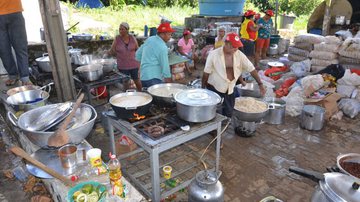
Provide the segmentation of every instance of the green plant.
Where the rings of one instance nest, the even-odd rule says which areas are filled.
[[[279,14],[288,14],[292,13],[298,16],[301,15],[309,15],[314,9],[317,6],[323,1],[321,0],[278,0],[279,6]],[[258,7],[261,11],[264,11],[268,9],[272,9],[275,10],[276,2],[276,0],[250,0],[250,2],[254,3],[254,5]]]

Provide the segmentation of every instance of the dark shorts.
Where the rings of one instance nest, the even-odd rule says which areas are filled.
[[[145,80],[141,80],[142,86],[142,87],[146,87],[145,88],[152,86],[153,85],[159,84],[164,82],[160,79],[154,78],[155,79]]]
[[[138,71],[139,73],[138,69],[139,70],[138,68],[134,69],[124,70],[119,70],[120,72],[127,75],[131,77],[131,79],[136,80],[140,79],[139,78]]]
[[[223,98],[223,102],[221,106],[217,108],[217,112],[227,117],[231,118],[233,113],[235,102],[235,97],[234,93],[230,94],[218,92],[213,86],[209,85],[208,84],[207,89],[208,89],[216,93],[222,98]]]
[[[245,40],[246,39],[241,39],[242,44],[243,42],[243,47],[241,51],[247,56],[254,56],[255,54],[255,41]]]

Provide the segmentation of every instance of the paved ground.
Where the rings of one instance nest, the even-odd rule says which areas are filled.
[[[220,179],[225,188],[225,201],[235,201],[247,202],[258,201],[266,196],[273,195],[284,201],[298,202],[309,201],[316,183],[288,172],[289,166],[297,166],[308,169],[324,172],[326,167],[335,165],[337,155],[341,153],[360,152],[359,141],[360,143],[360,132],[359,115],[357,119],[352,119],[345,117],[340,121],[327,122],[324,129],[318,132],[304,130],[299,128],[299,119],[287,116],[283,125],[273,125],[261,124],[257,130],[255,136],[248,138],[238,137],[231,126],[224,135],[224,147],[221,154],[221,167],[223,174]],[[28,201],[27,197],[22,192],[17,181],[6,181],[1,175],[0,188],[0,201]],[[106,154],[109,148],[107,134],[101,134],[101,128],[96,131],[98,132],[91,135],[88,140],[93,146],[102,148]],[[9,160],[9,156],[3,149],[1,145],[0,159],[5,162]],[[1,163],[0,169],[8,169],[7,163]],[[200,74],[200,70],[193,73],[191,79]],[[13,186],[17,187],[17,192],[8,188]],[[178,197],[175,201],[182,201],[184,197]],[[210,134],[206,139],[211,139]]]

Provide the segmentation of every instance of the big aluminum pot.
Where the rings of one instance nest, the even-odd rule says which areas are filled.
[[[306,170],[301,168],[291,166],[288,171],[290,171],[313,180],[314,181],[320,183],[316,187],[313,193],[310,201],[313,202],[358,202],[360,198],[360,190],[354,185],[354,181],[352,177],[348,175],[341,173],[337,172],[327,173],[321,173],[313,171]]]
[[[283,100],[279,98],[273,98],[269,97],[264,99],[265,102],[268,103],[269,107],[269,111],[268,114],[264,117],[264,121],[269,124],[284,124],[286,106],[286,102]]]
[[[41,56],[43,57],[36,58],[35,60],[41,70],[45,72],[52,72],[52,70],[49,57],[48,54],[49,53],[45,53]]]
[[[246,97],[250,97],[261,98],[262,96],[260,92],[260,88],[259,88],[258,84],[254,83],[248,83],[244,86],[241,85],[243,84],[240,84],[236,85],[236,89],[239,95],[239,96]]]
[[[70,56],[71,63],[75,64],[76,65],[81,65],[79,61],[79,56],[81,56],[82,50],[83,49],[72,48],[74,47],[70,46],[68,48],[68,52]],[[84,65],[83,63],[82,65]]]
[[[96,59],[91,61],[92,64],[99,64],[103,66],[103,71],[104,73],[108,73],[113,72],[113,70],[117,67],[117,63],[116,59]]]
[[[49,99],[49,93],[45,91],[41,90],[27,90],[29,91],[24,91],[16,93],[8,97],[6,101],[15,111],[28,111],[32,109],[39,108],[37,107],[44,106],[47,102],[48,97]]]
[[[317,131],[322,129],[324,125],[325,120],[324,119],[325,113],[325,109],[322,107],[315,105],[305,105],[303,108],[300,119],[300,126],[305,129],[309,130],[313,130]]]
[[[87,65],[78,67],[75,71],[77,72],[81,79],[85,81],[85,82],[89,82],[99,80],[103,75],[103,66],[99,64],[90,64],[92,65]]]
[[[188,201],[191,202],[223,202],[224,200],[224,189],[222,185],[219,180],[218,180],[221,174],[222,173],[217,173],[213,171],[205,170],[206,171],[201,171],[196,174],[195,178],[191,183],[188,188]]]
[[[248,112],[240,111],[235,108],[233,112],[234,116],[239,120],[249,122],[258,122],[262,120],[268,113],[269,112],[269,108],[272,108],[266,102],[259,100],[255,99],[258,101],[262,102],[266,105],[266,109],[264,111],[258,112]],[[240,97],[235,99],[235,103],[240,99],[247,99],[247,97]],[[254,99],[253,97],[252,99]]]
[[[22,130],[32,143],[38,146],[43,148],[48,146],[48,138],[54,134],[54,132],[38,131],[32,131],[28,130],[26,126],[34,122],[39,116],[45,112],[50,108],[54,107],[56,105],[60,106],[62,104],[51,104],[53,105],[48,105],[26,112],[20,116],[17,121],[16,118],[12,113],[8,113],[8,117],[11,122]],[[67,130],[69,137],[69,143],[77,144],[82,142],[88,135],[91,131],[94,125],[95,121],[97,117],[97,113],[95,109],[90,105],[81,102],[81,107],[85,107],[91,108],[92,112],[92,116],[88,121],[83,124],[77,126],[77,127]]]
[[[217,106],[220,104],[222,100],[220,96],[214,92],[206,89],[187,89],[189,90],[184,90],[177,93],[174,98],[176,102],[177,114],[181,119],[191,122],[199,123],[208,121],[215,118]]]
[[[176,106],[176,102],[174,98],[174,95],[178,92],[182,91],[183,90],[189,89],[189,87],[183,84],[173,83],[160,83],[162,84],[157,84],[149,87],[148,89],[147,87],[147,92],[152,95],[154,103],[155,104],[162,107],[174,107]]]
[[[136,117],[136,114],[140,116],[142,115],[146,115],[148,112],[151,105],[151,103],[153,99],[151,95],[147,93],[142,92],[138,92],[131,90],[127,90],[127,92],[117,94],[111,97],[109,101],[115,113],[118,118],[126,119],[130,119]]]

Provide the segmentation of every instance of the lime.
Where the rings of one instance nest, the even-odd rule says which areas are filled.
[[[76,191],[73,195],[73,200],[75,201],[78,195],[82,193],[80,191]]]
[[[99,198],[98,194],[94,191],[95,192],[90,193],[92,194],[87,195],[87,202],[96,202],[100,199]]]
[[[80,193],[77,197],[75,201],[78,202],[87,202],[88,201],[87,197],[88,198],[86,194],[82,193]]]
[[[92,193],[94,189],[93,185],[89,184],[87,184],[83,186],[81,190],[82,193],[88,194]]]

